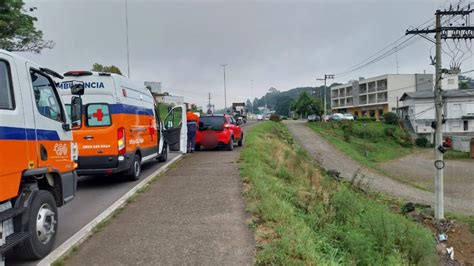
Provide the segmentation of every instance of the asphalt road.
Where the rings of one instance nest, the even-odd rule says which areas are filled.
[[[63,207],[59,208],[59,221],[58,232],[55,247],[57,247],[67,240],[101,213],[132,188],[140,182],[138,181],[132,182],[124,180],[122,176],[84,176],[79,178],[78,185],[78,190],[75,199]],[[143,178],[147,176],[164,165],[164,163],[150,162],[142,166],[141,178]],[[13,258],[7,258],[6,265],[36,265],[35,261],[26,263]],[[168,161],[177,156],[177,153],[169,153]]]

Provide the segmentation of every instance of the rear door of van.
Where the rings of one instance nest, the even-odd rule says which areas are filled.
[[[82,96],[84,108],[84,114],[81,129],[74,131],[74,140],[78,143],[79,149],[79,169],[99,169],[116,168],[118,165],[118,144],[117,140],[118,136],[117,125],[120,124],[119,117],[112,114],[117,111],[115,103],[115,83],[113,77],[109,76],[93,75],[85,75],[83,76],[77,76],[67,77],[66,80],[60,83],[60,87],[62,91],[63,99],[70,99],[69,85],[72,80],[75,80],[84,82],[85,94]]]

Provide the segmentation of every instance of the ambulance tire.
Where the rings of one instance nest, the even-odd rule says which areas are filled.
[[[19,254],[22,259],[35,260],[43,258],[50,253],[54,245],[57,233],[57,227],[58,215],[56,202],[53,196],[50,192],[44,190],[40,190],[35,193],[31,202],[31,205],[28,211],[28,221],[26,225],[30,233],[30,237],[26,239],[21,247],[17,250],[17,254]]]
[[[243,146],[243,141],[244,135],[242,132],[241,137],[238,142],[238,146],[241,147],[239,146]]]
[[[233,151],[234,147],[234,137],[232,136],[227,145],[227,150],[229,151]]]
[[[166,142],[163,143],[163,148],[161,154],[158,156],[157,160],[160,162],[166,162],[168,158],[168,146]]]
[[[136,181],[140,179],[141,167],[141,159],[139,155],[137,154],[135,154],[131,165],[129,170],[127,171],[126,176],[128,180],[132,181]]]

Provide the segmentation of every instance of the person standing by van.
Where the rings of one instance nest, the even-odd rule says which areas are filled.
[[[198,129],[199,123],[199,116],[194,113],[190,110],[188,110],[186,115],[187,117],[187,152],[190,153],[194,152],[196,140],[196,133]]]

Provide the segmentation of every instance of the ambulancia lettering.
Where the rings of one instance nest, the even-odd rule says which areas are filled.
[[[100,89],[105,88],[104,83],[102,82],[84,82],[84,88],[86,89],[90,88],[95,89]],[[58,87],[61,89],[70,89],[72,84],[72,82],[62,82],[58,84]]]

